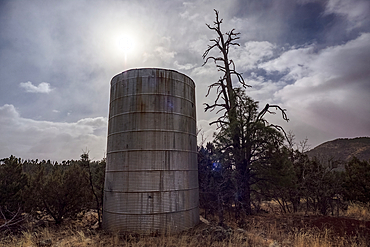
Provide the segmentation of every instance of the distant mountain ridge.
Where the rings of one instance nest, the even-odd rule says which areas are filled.
[[[338,160],[342,161],[347,162],[354,156],[361,160],[370,161],[370,137],[358,137],[353,139],[345,138],[341,138],[326,142],[321,144],[307,152],[309,157],[314,157],[314,156],[318,157],[333,158],[334,160]]]

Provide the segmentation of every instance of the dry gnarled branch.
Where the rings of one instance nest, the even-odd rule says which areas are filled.
[[[258,120],[263,118],[264,116],[267,112],[271,114],[276,114],[276,113],[269,110],[269,108],[275,108],[276,110],[280,110],[282,114],[283,119],[288,122],[289,120],[286,113],[286,109],[282,109],[279,105],[272,105],[266,104],[265,108],[260,112],[257,118]]]
[[[25,219],[26,218],[19,213],[21,212],[20,207],[19,207],[16,213],[14,213],[10,219],[7,219],[1,207],[0,208],[0,212],[4,222],[1,226],[0,224],[0,231],[11,231],[15,228],[19,226],[21,222],[23,222]]]
[[[231,79],[231,75],[235,75],[240,83],[243,87],[250,87],[250,85],[246,84],[242,75],[236,71],[234,62],[228,59],[228,55],[230,46],[241,46],[236,42],[239,38],[240,33],[235,31],[235,29],[225,33],[222,33],[221,28],[222,19],[219,19],[219,12],[215,10],[216,19],[213,26],[206,24],[209,29],[215,31],[217,34],[217,38],[211,39],[212,44],[207,46],[208,47],[202,56],[204,60],[203,66],[211,60],[216,64],[216,68],[225,74],[216,82],[210,85],[207,92],[206,97],[209,95],[211,89],[217,87],[217,97],[212,106],[207,104],[205,110],[213,110],[217,107],[224,107],[226,110],[228,112],[235,109],[235,94]],[[209,56],[210,51],[215,48],[223,55],[219,56]],[[222,99],[225,103],[220,104],[218,100]]]

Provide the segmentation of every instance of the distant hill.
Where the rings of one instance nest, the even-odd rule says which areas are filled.
[[[354,155],[361,160],[370,160],[370,137],[359,137],[351,139],[342,138],[331,141],[326,142],[321,144],[307,152],[308,156],[311,157],[317,156],[315,157],[333,158],[334,160],[338,160],[346,162],[350,160]]]

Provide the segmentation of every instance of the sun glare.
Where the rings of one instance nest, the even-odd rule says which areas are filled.
[[[109,59],[113,63],[118,64],[122,67],[127,68],[133,66],[139,55],[142,46],[141,41],[138,37],[139,37],[139,31],[126,30],[123,28],[115,27],[117,28],[108,29],[105,33],[104,39],[105,37],[104,53]]]
[[[118,46],[118,48],[126,54],[133,52],[135,48],[135,42],[133,38],[127,35],[123,35],[119,37],[117,42]]]

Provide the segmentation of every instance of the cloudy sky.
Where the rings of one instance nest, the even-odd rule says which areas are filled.
[[[78,158],[83,151],[89,150],[91,159],[101,159],[105,154],[110,81],[113,76],[127,69],[145,67],[159,67],[177,70],[191,77],[196,84],[198,127],[202,129],[204,138],[211,139],[213,130],[207,124],[217,117],[214,112],[204,113],[203,102],[213,103],[214,95],[205,98],[208,85],[218,79],[220,75],[212,63],[203,67],[202,54],[215,34],[204,25],[214,21],[214,9],[220,10],[224,32],[234,28],[240,33],[240,47],[231,51],[230,55],[247,82],[254,87],[247,89],[247,94],[259,102],[262,108],[266,103],[277,104],[286,109],[290,119],[289,123],[284,123],[278,115],[268,117],[271,122],[283,125],[286,131],[293,131],[298,142],[307,137],[311,148],[325,141],[341,137],[370,136],[370,0],[202,0],[188,1],[166,0],[139,1],[111,0],[72,0],[68,1],[20,0],[1,0],[0,5],[0,159],[13,155],[26,159],[48,159],[59,161]]]

